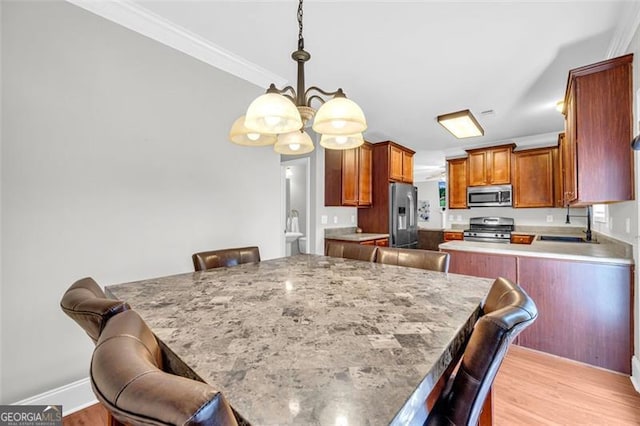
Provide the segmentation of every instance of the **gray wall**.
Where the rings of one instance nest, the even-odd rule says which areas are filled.
[[[439,184],[438,180],[423,181],[419,182],[414,180],[414,186],[416,186],[418,190],[418,201],[428,201],[430,205],[430,213],[428,221],[423,221],[419,215],[418,222],[418,226],[421,228],[436,229],[443,229],[443,213],[439,203]]]
[[[280,256],[280,157],[269,148],[245,148],[227,142],[228,126],[263,90],[72,5],[61,1],[29,2],[2,1],[2,144],[1,173],[2,285],[1,318],[2,348],[1,381],[2,403],[10,403],[86,377],[93,344],[78,326],[61,313],[58,303],[65,289],[76,279],[90,275],[103,285],[192,271],[190,255],[197,250],[254,244],[259,245],[263,259]]]

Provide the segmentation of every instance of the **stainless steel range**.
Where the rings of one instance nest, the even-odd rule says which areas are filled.
[[[498,217],[475,217],[470,219],[470,228],[464,231],[464,240],[469,241],[508,243],[510,242],[511,234],[514,229],[514,218]]]

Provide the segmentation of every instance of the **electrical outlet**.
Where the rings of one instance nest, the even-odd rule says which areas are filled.
[[[322,224],[326,225],[328,222],[328,216],[326,215],[322,215],[321,218],[321,224]]]
[[[338,218],[337,216],[333,216],[333,223],[336,224],[338,223]]]
[[[546,222],[553,222],[553,215],[547,215],[546,218]]]
[[[457,215],[456,219],[459,223],[460,222],[462,221],[462,217],[461,215]]]
[[[631,227],[630,218],[626,218],[625,221],[625,225],[626,233],[630,233],[631,231]]]

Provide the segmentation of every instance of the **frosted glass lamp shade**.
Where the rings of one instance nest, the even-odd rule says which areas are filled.
[[[265,134],[278,134],[290,132],[298,130],[302,127],[302,121],[296,106],[291,100],[284,96],[276,93],[267,93],[255,99],[248,107],[244,124],[248,129]]]
[[[279,135],[274,146],[274,151],[281,154],[288,155],[296,155],[305,154],[313,151],[314,147],[313,143],[309,135],[305,131],[296,130],[296,131]]]
[[[262,146],[271,145],[276,142],[277,136],[270,134],[263,134],[247,129],[244,124],[245,120],[245,116],[240,116],[233,124],[229,134],[229,139],[236,144],[248,146]]]
[[[361,133],[349,135],[336,135],[322,134],[320,141],[320,145],[328,149],[340,150],[349,149],[355,148],[360,146],[365,142]]]
[[[358,133],[362,133],[367,127],[365,116],[361,108],[354,102],[344,97],[335,97],[322,105],[317,112],[312,126],[313,130],[320,134],[341,135],[352,135]]]

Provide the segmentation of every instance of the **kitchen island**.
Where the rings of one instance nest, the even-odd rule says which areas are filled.
[[[427,413],[425,401],[469,335],[479,314],[479,306],[493,280],[316,255],[300,255],[255,263],[147,280],[106,287],[108,294],[128,302],[150,326],[170,355],[185,365],[185,374],[202,380],[221,390],[236,410],[252,424],[357,425],[422,425]]]
[[[634,269],[631,245],[598,235],[598,242],[564,242],[540,241],[537,234],[531,244],[512,244],[465,241],[452,241],[441,244],[440,249],[450,254],[449,272],[489,278],[504,277],[519,283],[536,302],[539,313],[538,321],[518,336],[517,344],[541,351],[568,358],[627,374],[631,373],[631,361],[633,354],[633,279]]]

